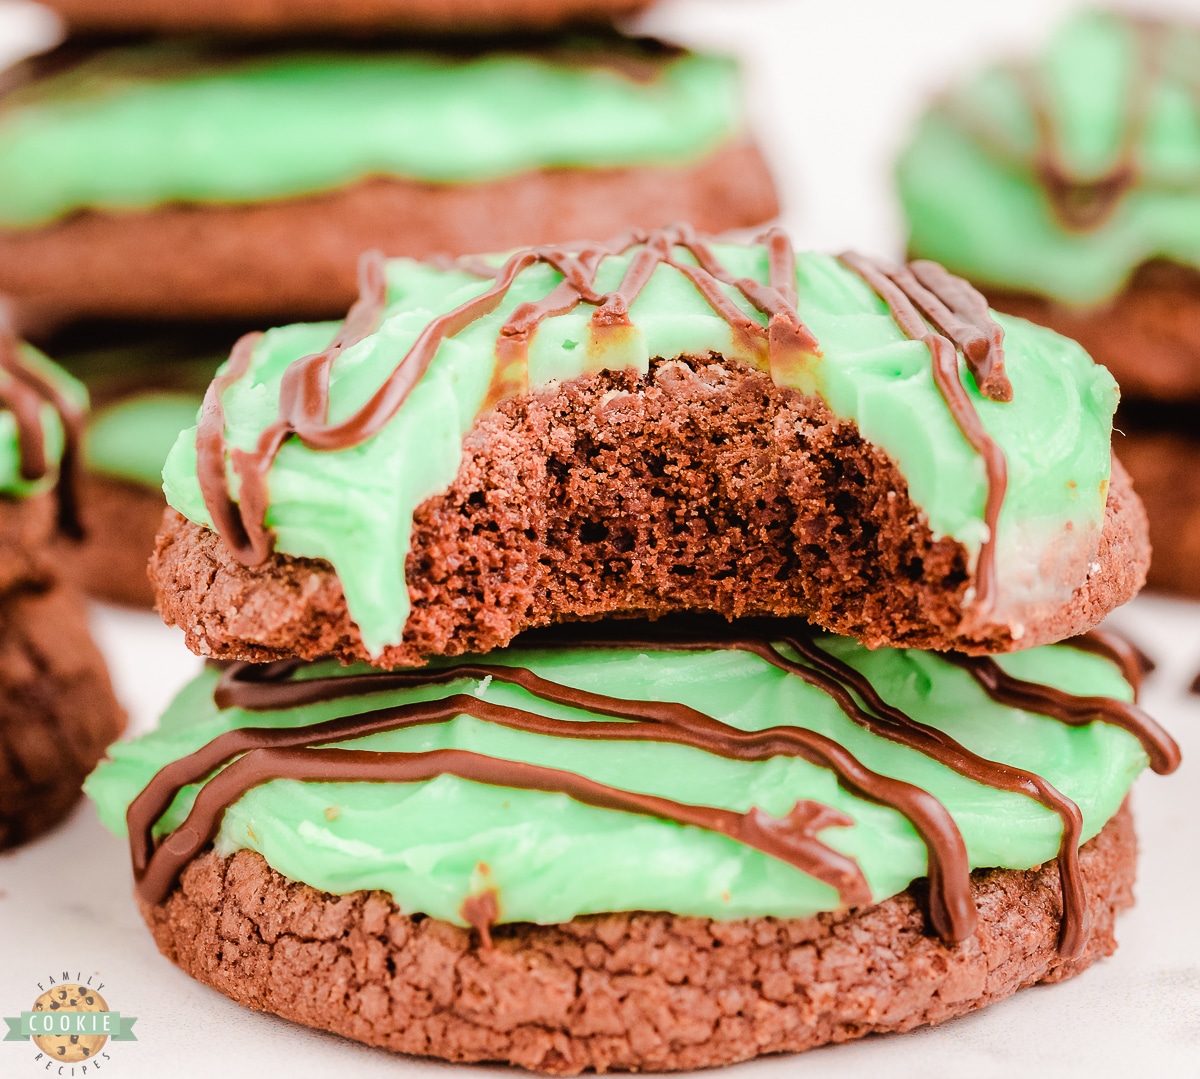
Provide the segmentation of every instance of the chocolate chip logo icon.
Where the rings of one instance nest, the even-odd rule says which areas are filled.
[[[108,1042],[138,1041],[132,1029],[138,1018],[110,1010],[107,1001],[100,991],[105,985],[98,973],[86,974],[80,971],[48,976],[37,984],[38,995],[30,1008],[19,1015],[2,1017],[8,1029],[2,1041],[33,1043],[35,1065],[50,1070],[55,1062],[61,1065],[82,1065],[86,1069],[99,1068],[101,1061],[110,1061]],[[90,1070],[75,1071],[72,1067],[57,1073],[64,1075],[90,1075]],[[0,1073],[11,1074],[0,1065]]]
[[[51,1058],[70,1063],[86,1061],[98,1054],[108,1040],[108,1035],[73,1032],[33,1035],[34,1043]],[[73,983],[53,988],[43,993],[35,1000],[32,1010],[36,1012],[108,1012],[107,1004],[98,993],[84,985]]]

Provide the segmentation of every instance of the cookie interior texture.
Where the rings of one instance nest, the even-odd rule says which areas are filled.
[[[154,568],[161,607],[203,654],[266,658],[297,646],[301,655],[335,652],[406,664],[461,637],[467,649],[497,646],[540,618],[536,590],[571,568],[555,551],[579,552],[588,563],[582,595],[565,603],[572,617],[598,616],[622,606],[649,614],[690,605],[728,613],[803,614],[876,643],[1006,648],[1076,633],[1137,590],[1147,554],[1139,508],[1128,492],[1109,499],[1111,417],[1117,394],[1110,376],[1073,343],[1016,319],[987,324],[1001,336],[1012,401],[984,397],[967,370],[954,375],[990,449],[1007,464],[1007,485],[965,437],[937,382],[928,342],[908,338],[886,303],[851,268],[823,255],[802,254],[794,271],[796,300],[779,291],[779,313],[809,344],[776,351],[767,318],[738,288],[776,289],[772,242],[705,245],[683,229],[656,234],[647,243],[592,249],[596,300],[554,310],[566,249],[445,265],[392,260],[374,331],[330,354],[328,422],[351,427],[378,407],[371,436],[313,448],[288,438],[266,468],[266,522],[278,555],[264,570],[273,583],[256,600],[237,576],[210,573],[228,560],[201,529],[213,526],[211,503],[230,497],[201,488],[194,431],[182,434],[164,470],[168,502],[201,530],[170,520]],[[276,415],[283,375],[296,360],[319,353],[338,331],[332,324],[301,324],[272,331],[239,351],[238,368],[219,383],[226,447],[249,452]],[[610,333],[604,298],[663,251],[629,308],[629,328]],[[330,632],[302,610],[306,594],[328,614],[342,601],[327,594],[339,585],[351,621]],[[706,285],[688,242],[742,283]],[[1121,554],[1121,560],[1099,559],[1107,507]],[[970,607],[983,591],[984,562],[996,571],[988,614]],[[530,310],[551,316],[517,332],[508,321]],[[461,323],[431,354],[437,328],[453,316]],[[483,314],[455,315],[506,288]],[[395,383],[412,387],[397,407],[387,405]],[[338,578],[332,585],[312,559],[329,562]],[[408,619],[429,597],[430,620]],[[757,574],[752,590],[736,583]]]
[[[54,0],[50,7],[64,17],[73,29],[89,31],[153,30],[157,32],[206,31],[228,34],[281,34],[323,31],[361,33],[385,30],[447,34],[493,33],[516,30],[543,31],[574,23],[592,23],[633,15],[647,6],[649,0],[481,0],[342,0],[336,4],[321,0],[193,0],[186,4],[163,4],[153,0]]]
[[[1089,11],[1072,17],[1033,60],[992,66],[945,94],[923,118],[899,165],[899,184],[909,222],[911,250],[941,262],[984,286],[1034,294],[1075,307],[1098,307],[1118,296],[1141,264],[1157,259],[1200,270],[1200,100],[1193,77],[1200,56],[1200,27],[1118,13]]]
[[[907,497],[896,466],[815,400],[779,391],[764,375],[722,363],[695,365],[673,361],[644,380],[602,375],[571,382],[553,394],[504,404],[483,419],[463,443],[467,458],[450,490],[418,507],[406,564],[411,610],[401,644],[370,652],[347,605],[343,582],[328,561],[277,554],[254,568],[238,562],[215,532],[170,510],[163,521],[150,568],[162,617],[183,629],[188,646],[200,656],[257,661],[332,655],[387,667],[502,646],[525,629],[566,620],[699,609],[731,616],[804,614],[822,625],[878,643],[985,651],[1034,646],[1087,630],[1141,588],[1149,559],[1145,513],[1117,461],[1093,570],[1067,603],[1026,628],[1020,642],[1003,630],[972,636],[963,632],[963,599],[970,580],[962,547],[933,535]]]
[[[244,1005],[398,1052],[469,1062],[497,1061],[554,1074],[615,1070],[687,1070],[942,1022],[1009,996],[1029,984],[1060,982],[1114,951],[1113,916],[1131,905],[1136,852],[1129,812],[1123,809],[1081,852],[1092,930],[1085,954],[1066,960],[1055,949],[1060,907],[1055,869],[977,871],[971,878],[981,926],[969,943],[951,950],[927,932],[921,884],[876,906],[803,920],[758,919],[724,922],[658,913],[624,913],[580,918],[559,926],[498,926],[488,948],[466,929],[399,911],[383,892],[329,895],[282,877],[253,852],[197,857],[166,902],[141,907],[161,952],[190,975]]]

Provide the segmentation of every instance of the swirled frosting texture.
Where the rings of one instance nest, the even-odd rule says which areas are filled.
[[[250,791],[226,811],[215,843],[219,852],[254,849],[284,875],[338,894],[371,887],[389,891],[405,912],[422,912],[461,924],[464,899],[495,889],[502,920],[555,923],[583,913],[643,909],[722,918],[810,915],[840,905],[833,889],[794,867],[722,835],[657,819],[583,805],[564,795],[515,790],[445,776],[419,784],[272,781]],[[523,667],[560,684],[628,699],[680,702],[745,731],[791,723],[829,736],[873,770],[918,785],[947,806],[965,840],[970,865],[1024,868],[1055,858],[1062,826],[1059,817],[1032,798],[983,785],[914,750],[884,739],[851,722],[827,694],[747,651],[572,650],[490,652],[486,662]],[[345,748],[406,752],[453,748],[570,771],[624,789],[696,804],[784,816],[799,799],[810,799],[846,814],[853,824],[821,831],[821,841],[857,860],[877,901],[897,893],[926,871],[926,850],[905,816],[847,793],[829,771],[795,758],[777,757],[751,764],[676,744],[548,737],[460,716],[447,722],[338,743]],[[1115,812],[1147,758],[1135,737],[1099,721],[1079,728],[993,702],[966,671],[931,653],[889,649],[870,651],[849,639],[822,637],[820,647],[866,676],[885,700],[983,756],[1040,774],[1081,807],[1084,839],[1094,835]],[[107,827],[123,835],[125,809],[158,769],[236,727],[290,728],[458,692],[563,720],[603,720],[603,716],[547,702],[499,679],[471,678],[269,712],[219,711],[212,701],[218,672],[209,669],[181,692],[155,732],[116,746],[86,785]],[[1133,692],[1110,661],[1061,645],[1000,657],[1005,672],[1072,692],[1130,699]],[[179,826],[196,796],[194,785],[182,791],[158,826],[160,832]],[[306,675],[342,677],[364,672],[323,663]]]
[[[439,183],[482,182],[541,168],[607,168],[685,164],[700,159],[741,132],[741,108],[735,67],[725,59],[610,42],[565,44],[552,52],[500,52],[455,58],[417,51],[283,49],[263,54],[216,53],[202,44],[167,42],[112,48],[0,98],[0,227],[19,228],[43,225],[80,209],[133,210],[180,202],[234,204],[320,193],[376,175]]]
[[[285,442],[269,469],[267,522],[282,553],[326,559],[335,567],[365,645],[374,652],[400,640],[410,606],[403,571],[415,508],[450,485],[459,467],[462,439],[487,399],[495,371],[498,331],[521,305],[543,300],[563,278],[553,267],[537,263],[518,274],[502,303],[441,343],[424,374],[395,416],[374,437],[345,450],[312,450],[295,439]],[[1066,601],[1096,550],[1109,477],[1111,418],[1118,398],[1112,377],[1073,342],[1023,321],[995,315],[1003,327],[1012,401],[985,399],[960,359],[961,378],[983,425],[1007,458],[1009,477],[996,543],[998,609],[1032,603],[1054,608]],[[898,463],[911,496],[936,534],[954,536],[974,557],[987,533],[984,511],[988,483],[983,461],[967,442],[934,384],[928,346],[904,336],[885,304],[863,280],[836,259],[812,253],[797,256],[795,309],[818,343],[818,350],[780,375],[789,387],[819,396]],[[603,369],[646,371],[651,357],[720,354],[731,360],[761,360],[677,267],[659,264],[630,308],[631,329],[616,335],[597,332],[586,306],[542,320],[527,346],[529,389]],[[482,293],[494,283],[461,266],[442,268],[403,259],[388,263],[388,306],[378,330],[338,355],[329,377],[329,421],[352,415],[383,384],[432,320]],[[323,349],[336,332],[334,324],[301,324],[269,331],[256,345],[246,374],[223,391],[225,438],[231,448],[250,451],[278,413],[281,378],[292,361]],[[192,521],[212,527],[197,475],[195,429],[183,432],[167,461],[164,477],[168,502]],[[762,244],[717,243],[712,249],[734,276],[767,282],[769,254]],[[618,287],[640,247],[601,260],[594,284],[600,294]],[[767,320],[735,287],[719,286],[740,313],[762,325]],[[696,265],[688,250],[676,248],[672,257],[681,264]],[[230,471],[228,487],[236,499],[239,479]]]
[[[1138,264],[1157,257],[1200,269],[1200,28],[1145,20],[1113,12],[1084,12],[1067,22],[1034,61],[994,65],[943,95],[923,117],[899,164],[899,189],[909,223],[911,252],[936,260],[979,283],[1036,293],[1076,305],[1096,305],[1118,294]]]

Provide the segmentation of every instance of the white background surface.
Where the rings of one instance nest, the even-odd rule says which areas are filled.
[[[1025,990],[1008,1001],[938,1028],[746,1064],[727,1071],[731,1079],[776,1079],[796,1075],[827,1077],[989,1077],[1013,1074],[1093,1077],[1112,1075],[1200,1076],[1200,823],[1200,700],[1185,691],[1200,666],[1200,606],[1144,596],[1113,619],[1159,662],[1142,702],[1178,736],[1186,763],[1171,779],[1144,776],[1134,792],[1142,852],[1137,907],[1119,922],[1120,952],[1073,982]],[[1075,3],[1066,0],[667,0],[645,20],[645,27],[693,44],[738,53],[745,61],[752,115],[778,176],[787,224],[802,245],[837,250],[854,245],[881,254],[899,254],[903,237],[890,191],[889,165],[923,99],[986,52],[1034,43]],[[240,1008],[182,974],[158,955],[134,907],[125,844],[103,832],[86,802],[64,827],[25,850],[0,856],[0,1016],[27,1010],[48,975],[70,970],[97,977],[111,1009],[138,1016],[138,1043],[110,1043],[100,1076],[120,1077],[281,1075],[301,1077],[469,1074],[485,1071],[396,1057]],[[170,696],[198,667],[178,636],[151,616],[97,609],[94,624],[135,731],[148,727]],[[0,0],[0,64],[53,34],[53,23],[28,4]],[[0,1078],[43,1075],[31,1043],[0,1043]],[[1152,5],[1200,17],[1200,0]]]

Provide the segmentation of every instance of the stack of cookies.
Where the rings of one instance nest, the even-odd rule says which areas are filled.
[[[299,323],[243,337],[207,392],[198,425],[180,436],[164,469],[169,510],[150,567],[161,612],[210,663],[147,736],[115,747],[87,785],[107,826],[128,836],[140,908],[164,956],[242,1004],[391,1050],[461,1061],[502,1061],[549,1073],[694,1068],[943,1021],[1033,984],[1071,976],[1114,949],[1113,916],[1132,902],[1135,850],[1126,793],[1145,766],[1166,774],[1179,763],[1176,745],[1133,702],[1141,669],[1129,647],[1093,626],[1141,587],[1149,554],[1144,513],[1110,447],[1117,385],[1074,341],[990,311],[978,292],[937,265],[796,253],[778,229],[746,242],[710,240],[683,224],[614,238],[434,261],[363,259],[360,294],[341,326]]]
[[[1200,66],[1200,26],[1112,11],[1086,11],[1066,23],[1037,58],[995,65],[945,94],[924,117],[900,164],[900,189],[911,227],[911,254],[937,259],[981,288],[995,306],[1075,337],[1118,378],[1125,394],[1118,423],[1124,437],[1119,446],[1149,511],[1154,557],[1149,580],[1155,586],[1200,597],[1200,442],[1194,416],[1200,393],[1200,98],[1195,75]]]
[[[34,349],[19,342],[0,307],[0,703],[0,851],[32,838],[61,821],[80,797],[82,782],[125,726],[125,716],[116,701],[102,657],[90,637],[83,599],[61,577],[60,567],[50,550],[59,535],[65,544],[78,543],[80,533],[75,495],[78,479],[79,441],[88,399],[84,388]]]
[[[194,414],[203,387],[240,333],[281,318],[336,318],[354,298],[357,256],[372,247],[391,255],[450,256],[692,220],[712,231],[762,224],[777,213],[772,180],[743,120],[737,67],[728,60],[621,34],[605,21],[645,5],[643,0],[448,3],[387,0],[170,3],[70,0],[56,5],[77,35],[6,73],[0,105],[0,292],[11,296],[22,330],[87,382],[100,405],[87,440],[83,503],[91,539],[75,569],[85,588],[112,601],[148,605],[144,566],[163,507],[158,480],[169,445]]]

